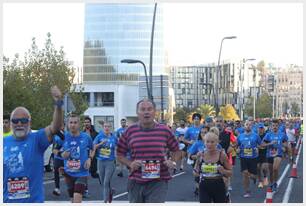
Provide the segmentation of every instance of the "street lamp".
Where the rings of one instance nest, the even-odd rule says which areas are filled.
[[[218,83],[218,79],[220,70],[219,66],[220,68],[220,60],[222,48],[223,41],[226,39],[234,39],[238,37],[234,36],[228,36],[226,37],[225,37],[222,39],[219,52],[218,63],[216,71],[217,71],[216,86],[215,99],[215,103],[216,113],[218,116],[219,110],[218,91],[219,88]]]
[[[240,118],[242,121],[243,117],[243,109],[242,104],[244,103],[243,99],[244,99],[243,81],[244,81],[244,74],[243,72],[243,77],[242,79],[241,76],[241,71],[240,73],[241,89],[240,95],[241,93],[242,98],[240,98]],[[247,61],[253,61],[257,59],[253,58],[249,58],[245,59],[244,57],[243,62],[243,71],[244,73],[245,72],[245,65]]]
[[[147,92],[148,98],[153,101],[153,97],[151,92],[152,92],[149,87],[147,72],[145,64],[141,61],[140,60],[128,59],[125,59],[121,60],[121,63],[134,64],[138,63],[142,64],[142,65],[144,68],[145,76],[146,80]]]

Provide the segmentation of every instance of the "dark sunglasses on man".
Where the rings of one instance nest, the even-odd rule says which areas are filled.
[[[18,124],[18,122],[21,122],[22,124],[26,124],[31,120],[28,118],[13,118],[15,119],[11,119],[11,122],[14,124]]]

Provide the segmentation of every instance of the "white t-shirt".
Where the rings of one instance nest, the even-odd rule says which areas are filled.
[[[182,128],[180,127],[176,129],[176,133],[177,132],[181,135],[185,135],[186,131],[187,131],[188,127]]]
[[[293,129],[286,129],[286,133],[288,137],[288,142],[295,142],[296,138],[295,140],[295,130]]]

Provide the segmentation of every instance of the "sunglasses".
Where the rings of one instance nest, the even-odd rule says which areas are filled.
[[[18,124],[18,122],[21,122],[22,124],[26,124],[31,120],[28,118],[15,118],[10,121],[14,124]]]

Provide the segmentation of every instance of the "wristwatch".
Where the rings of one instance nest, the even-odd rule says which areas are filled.
[[[54,105],[58,107],[59,108],[63,106],[64,105],[64,101],[62,100],[58,100],[54,102]]]

